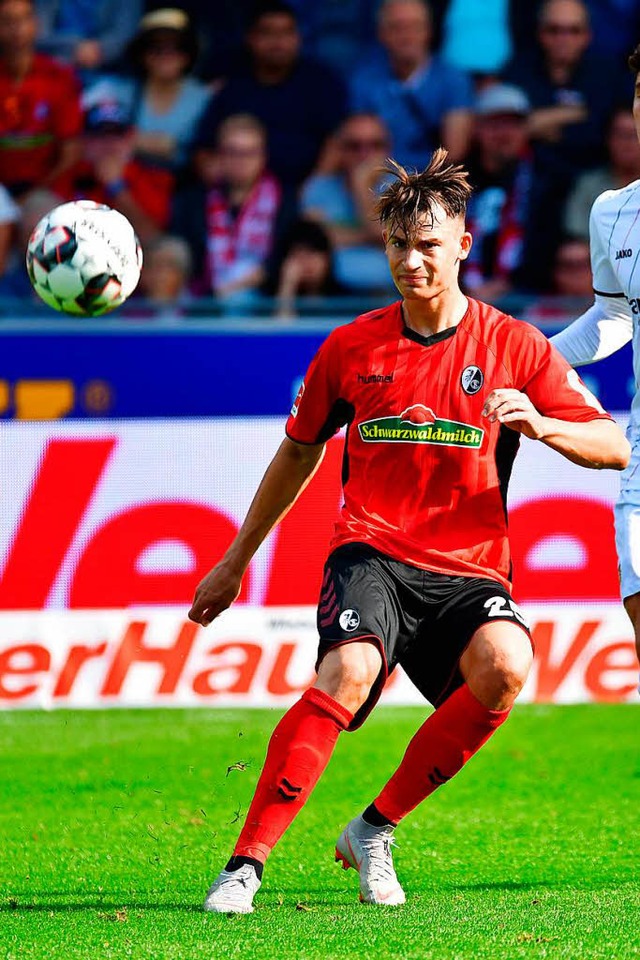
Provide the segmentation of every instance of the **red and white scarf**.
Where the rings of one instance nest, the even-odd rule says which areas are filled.
[[[213,292],[228,284],[237,280],[264,264],[272,249],[275,224],[281,198],[281,187],[271,174],[265,173],[257,182],[236,216],[232,215],[227,196],[222,189],[215,187],[208,192],[206,203],[208,271]]]

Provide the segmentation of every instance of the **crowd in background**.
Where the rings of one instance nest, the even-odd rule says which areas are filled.
[[[421,169],[439,143],[468,167],[475,188],[468,214],[475,245],[462,277],[470,294],[494,303],[511,292],[589,297],[591,290],[588,243],[589,210],[597,194],[640,177],[640,153],[631,112],[634,82],[625,61],[640,39],[640,0],[364,0],[184,0],[179,8],[130,0],[0,0],[0,297],[31,297],[23,254],[31,229],[42,215],[64,199],[88,198],[114,206],[131,220],[144,246],[145,264],[138,295],[152,302],[184,305],[210,297],[225,311],[248,315],[269,297],[278,317],[294,316],[299,301],[326,303],[326,298],[390,294],[388,273],[373,205],[385,182],[384,159]]]

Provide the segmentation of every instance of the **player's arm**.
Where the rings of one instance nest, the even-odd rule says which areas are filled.
[[[594,202],[589,221],[591,262],[595,292],[595,302],[591,307],[564,330],[550,339],[553,344],[571,366],[577,366],[604,358],[621,348],[633,337],[633,319],[630,305],[620,288],[619,282],[610,260],[609,243],[605,241],[601,221],[601,209],[609,200],[606,192]]]
[[[578,366],[596,361],[608,356],[625,346],[631,340],[633,333],[633,320],[630,305],[623,296],[611,296],[604,294],[596,294],[594,305],[562,331],[551,338],[551,343],[565,358],[571,366]]]
[[[272,529],[286,514],[310,481],[321,463],[326,444],[300,444],[286,437],[283,441],[266,471],[256,493],[240,530],[223,557],[202,580],[196,589],[195,596],[189,615],[190,619],[206,626],[233,603],[240,591],[242,578],[253,556]]]
[[[605,417],[584,421],[571,421],[545,416],[540,413],[526,394],[515,389],[494,389],[487,398],[482,413],[490,422],[500,422],[532,439],[541,441],[573,462],[581,466],[594,469],[625,469],[630,457],[630,446],[623,433],[614,421]]]

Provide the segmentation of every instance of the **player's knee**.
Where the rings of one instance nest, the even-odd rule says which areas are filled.
[[[353,642],[330,650],[323,659],[319,671],[316,686],[328,693],[349,710],[356,712],[366,701],[380,673],[382,665],[382,657],[376,646],[367,642]]]
[[[513,703],[521,691],[527,679],[532,662],[533,657],[530,645],[528,644],[517,649],[503,652],[497,659],[493,667],[494,680],[492,684],[496,700],[502,704],[501,708],[506,709]]]
[[[490,651],[490,655],[475,663],[472,671],[467,679],[472,690],[481,702],[490,709],[503,710],[511,707],[525,684],[533,659],[531,647],[528,641],[525,643],[494,648]]]

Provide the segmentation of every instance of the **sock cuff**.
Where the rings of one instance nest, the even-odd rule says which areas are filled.
[[[471,717],[476,721],[485,724],[491,728],[496,728],[506,720],[512,708],[504,710],[493,710],[488,708],[480,702],[470,689],[468,684],[464,683],[456,692],[462,702],[462,706]]]
[[[304,692],[301,699],[321,709],[335,720],[341,728],[346,730],[350,725],[353,720],[354,714],[353,714],[327,693],[314,687],[312,687]]]

